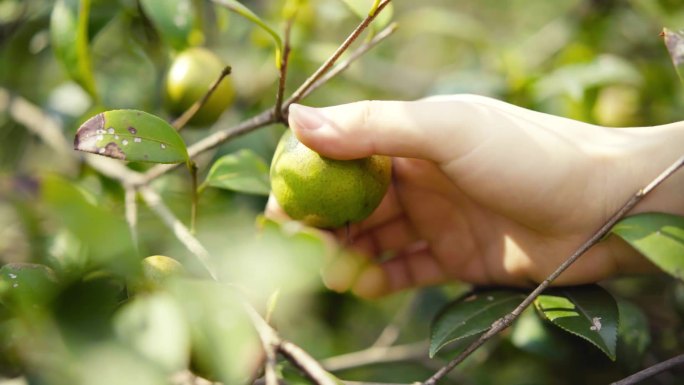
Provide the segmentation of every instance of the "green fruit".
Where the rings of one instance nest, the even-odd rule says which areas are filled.
[[[30,307],[47,303],[55,296],[57,288],[57,280],[54,271],[50,268],[44,265],[29,263],[9,263],[0,268],[0,303],[6,306],[10,309],[15,309],[18,307]]]
[[[219,76],[225,66],[221,59],[208,49],[200,47],[194,47],[181,52],[174,60],[169,70],[166,81],[166,106],[172,114],[179,116],[197,101],[206,93],[210,86]],[[213,124],[233,101],[235,93],[230,77],[226,77],[203,106],[197,112],[190,121],[189,125],[204,126]]]
[[[288,130],[282,137],[275,152],[270,173],[273,194],[279,204],[290,217],[312,226],[326,228],[336,228],[365,219],[376,209],[387,191],[391,177],[391,158],[384,156],[374,155],[366,158],[351,160],[335,160],[323,157],[305,146]]]
[[[142,264],[144,287],[148,289],[155,289],[161,287],[165,281],[171,277],[182,275],[185,270],[182,264],[174,259],[166,256],[156,255],[143,259]]]

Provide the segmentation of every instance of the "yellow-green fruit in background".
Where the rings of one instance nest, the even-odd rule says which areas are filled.
[[[210,86],[219,76],[225,66],[222,60],[210,50],[202,47],[193,47],[181,52],[173,61],[167,75],[165,86],[165,103],[170,113],[179,116],[197,101],[206,93]],[[235,94],[233,85],[230,76],[224,78],[218,87],[200,110],[194,116],[188,124],[196,126],[205,126],[210,125],[217,121],[226,108],[232,104]]]
[[[283,135],[276,149],[270,171],[272,192],[278,203],[290,217],[312,226],[324,228],[337,228],[349,223],[358,222],[368,217],[377,207],[386,193],[391,179],[391,158],[384,156],[374,155],[366,158],[351,160],[335,160],[324,157],[305,146],[288,130]]]
[[[138,289],[143,289],[154,290],[159,288],[163,285],[164,281],[172,277],[181,275],[184,273],[185,269],[181,263],[174,259],[166,256],[159,255],[155,255],[144,258],[141,263],[142,267],[143,282]]]

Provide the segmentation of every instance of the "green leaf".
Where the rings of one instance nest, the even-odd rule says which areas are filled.
[[[576,335],[592,343],[605,353],[612,360],[616,360],[616,346],[619,315],[617,303],[609,292],[597,285],[588,285],[565,288],[552,289],[539,296],[535,301],[536,309],[555,325],[568,332]]]
[[[174,373],[186,367],[189,359],[190,341],[190,334],[189,329],[181,310],[174,298],[163,292],[158,292],[151,295],[140,295],[135,297],[118,310],[113,319],[114,329],[118,338],[145,357],[158,364],[170,373]]]
[[[618,222],[611,231],[622,238],[652,262],[666,272],[679,279],[684,281],[684,217],[661,213],[644,213],[628,217]]]
[[[620,299],[618,303],[620,318],[620,322],[618,330],[618,355],[622,364],[626,366],[632,371],[636,371],[640,366],[642,362],[644,354],[651,342],[651,337],[648,319],[642,310],[634,304],[628,301]]]
[[[97,101],[98,97],[90,57],[88,42],[88,20],[91,0],[57,0],[52,11],[50,29],[52,44],[56,55],[70,77],[80,85]]]
[[[196,21],[193,5],[191,0],[141,0],[140,3],[145,13],[150,19],[158,30],[163,38],[175,49],[180,51],[192,44],[192,40],[197,40],[199,36],[193,36],[193,32]]]
[[[48,175],[41,182],[42,197],[54,219],[69,230],[75,237],[79,239],[87,250],[89,268],[109,265],[113,270],[127,274],[138,268],[138,260],[128,227],[123,219],[106,210],[92,201],[84,192],[68,181],[58,176]]]
[[[240,15],[259,26],[273,38],[276,46],[276,66],[280,68],[283,49],[283,42],[279,34],[269,26],[258,16],[248,8],[236,0],[214,0],[215,3],[219,4]]]
[[[193,367],[206,377],[218,380],[225,384],[246,384],[255,369],[261,361],[261,345],[252,325],[245,312],[241,300],[235,293],[235,287],[218,282],[186,279],[171,281],[170,292],[180,305],[183,316],[188,322],[191,337]]]
[[[186,147],[178,132],[168,123],[162,119],[146,112],[135,110],[113,110],[98,114],[88,120],[78,129],[74,142],[74,149],[123,160],[159,163],[177,163],[184,162],[189,159]]]
[[[440,350],[447,345],[465,338],[481,334],[490,328],[493,322],[514,310],[526,298],[523,293],[515,291],[494,290],[474,293],[461,298],[447,305],[437,316],[434,320],[431,329],[431,337],[429,353],[431,358]]]
[[[676,31],[672,31],[666,28],[665,28],[662,33],[667,48],[672,59],[673,63],[681,81],[684,82],[684,30]]]
[[[159,74],[151,58],[155,56],[154,48],[149,45],[143,48],[141,39],[135,35],[137,27],[135,19],[122,10],[113,16],[91,41],[93,66],[97,68],[96,79],[103,105],[107,106],[111,109],[125,108],[146,109],[156,106],[156,97],[159,87],[157,83]]]
[[[535,354],[545,359],[560,362],[572,360],[572,344],[568,343],[567,338],[573,338],[541,318],[539,316],[534,308],[528,308],[522,313],[513,326],[510,336],[510,340],[513,345],[521,350]]]
[[[243,149],[233,154],[226,155],[217,160],[212,166],[204,183],[209,186],[251,194],[268,195],[270,191],[269,168],[268,164],[260,157],[252,151],[247,149]]]

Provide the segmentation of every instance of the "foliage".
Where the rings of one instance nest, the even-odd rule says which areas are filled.
[[[390,344],[414,349],[398,363],[389,348],[376,365],[349,365],[334,372],[345,380],[407,383],[425,378],[524,298],[524,292],[498,288],[472,289],[462,284],[418,290],[371,302],[324,290],[318,274],[340,250],[318,231],[259,218],[269,189],[267,166],[283,128],[273,124],[236,138],[194,158],[202,181],[196,233],[220,282],[211,281],[205,267],[178,239],[178,226],[168,229],[148,196],[127,194],[128,187],[92,166],[99,153],[129,160],[105,164],[143,173],[157,170],[150,163],[190,163],[187,146],[273,107],[284,46],[283,22],[293,16],[287,90],[296,89],[379,2],[355,0],[291,1],[4,0],[0,5],[0,268],[0,376],[30,383],[145,384],[180,383],[184,369],[229,384],[246,382],[260,374],[261,344],[242,301],[265,313],[281,334],[320,359],[369,347],[378,335],[402,331]],[[684,26],[684,11],[679,1],[499,0],[447,2],[395,0],[371,27],[369,37],[393,20],[400,22],[398,32],[304,101],[314,105],[336,104],[362,99],[414,99],[437,93],[471,92],[497,97],[530,108],[608,126],[651,125],[684,119],[684,92],[675,79],[681,71],[681,34],[671,31]],[[682,218],[657,214],[642,214],[625,219],[612,230],[672,276],[616,279],[598,286],[546,291],[513,327],[464,363],[446,381],[479,384],[603,384],[684,350],[684,291],[682,284]],[[165,110],[163,91],[167,73],[175,55],[191,46],[208,47],[231,67],[237,101],[213,125],[177,133],[170,121],[177,116]],[[182,222],[189,222],[192,182],[182,167],[153,180],[151,186]],[[146,278],[140,262],[149,255],[168,255],[185,266],[181,274],[138,292],[135,285]],[[293,384],[303,381],[297,369],[281,361],[277,369]],[[97,154],[55,150],[75,138],[75,147]],[[432,324],[432,346],[412,342],[427,341]],[[136,212],[130,213],[130,200],[138,203]],[[657,37],[664,26],[665,43]],[[61,135],[44,135],[52,128]]]

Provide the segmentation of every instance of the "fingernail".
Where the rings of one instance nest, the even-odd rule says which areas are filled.
[[[298,104],[294,104],[289,107],[289,120],[290,126],[295,126],[300,129],[305,130],[314,130],[326,125],[327,122],[324,116],[315,108],[305,106]]]

